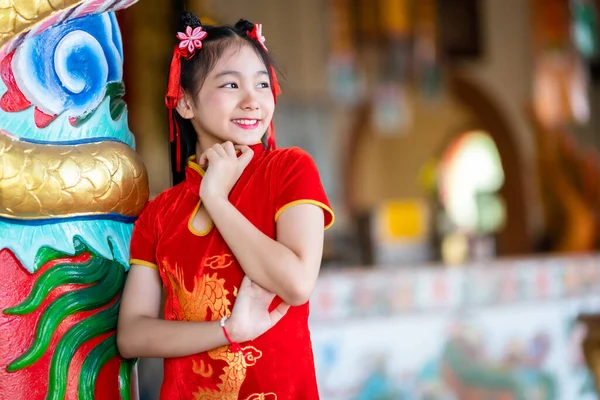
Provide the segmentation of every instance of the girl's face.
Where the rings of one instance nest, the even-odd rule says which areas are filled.
[[[202,149],[206,149],[216,143],[221,143],[227,141],[242,145],[251,145],[259,143],[266,131],[271,121],[275,106],[268,73],[266,68],[261,59],[250,45],[242,45],[241,47],[233,46],[226,50],[221,58],[207,77],[198,93],[185,95],[177,109],[183,117],[190,119],[197,133]]]

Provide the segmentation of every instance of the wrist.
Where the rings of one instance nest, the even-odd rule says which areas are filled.
[[[242,336],[234,321],[227,317],[223,317],[221,321],[221,326],[223,330],[224,334],[229,345],[234,346],[241,342],[244,342],[245,340]]]

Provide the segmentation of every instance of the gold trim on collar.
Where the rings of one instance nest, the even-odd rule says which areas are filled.
[[[191,156],[188,160],[188,166],[192,169],[197,172],[202,176],[204,176],[205,172],[205,171],[200,165],[195,162],[195,156]]]

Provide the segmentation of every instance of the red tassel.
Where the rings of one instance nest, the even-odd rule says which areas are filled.
[[[273,122],[272,120],[267,131],[267,149],[272,150],[276,149],[276,144],[274,130]]]
[[[272,89],[276,102],[277,96],[281,94],[281,88],[278,81],[275,69],[271,65],[270,69],[272,81]]]
[[[181,151],[180,146],[180,132],[179,127],[175,118],[175,109],[181,96],[181,86],[180,82],[181,70],[181,55],[178,46],[175,46],[170,68],[167,92],[165,99],[166,106],[169,111],[169,134],[170,142],[176,141],[176,164],[177,172],[180,172]]]
[[[274,102],[276,105],[278,95],[281,94],[281,88],[278,81],[275,69],[271,66],[270,68],[272,77],[272,89],[274,98]],[[271,121],[268,131],[267,141],[267,145],[268,149],[273,150],[276,148],[275,134],[274,129],[273,121]]]
[[[168,114],[169,122],[169,139],[171,143],[174,141],[174,123],[176,123],[174,120],[174,111],[173,109],[169,109],[169,116]]]
[[[180,51],[177,45],[174,50],[170,67],[169,79],[168,84],[167,93],[165,98],[166,102],[166,106],[170,109],[174,109],[176,106],[178,101],[181,96],[181,87],[180,82],[181,70]]]
[[[180,172],[181,168],[181,139],[180,130],[179,126],[176,121],[174,121],[176,133],[176,154],[177,172]]]
[[[181,158],[180,129],[175,119],[175,113],[174,109],[169,109],[169,118],[170,140],[171,144],[176,138],[176,169],[179,173],[181,169]]]
[[[278,81],[275,69],[270,65],[270,69],[272,84],[272,91],[274,98],[274,102],[276,105],[278,95],[281,94],[281,88]],[[276,147],[275,135],[273,122],[272,120],[267,131],[267,149],[274,150]]]

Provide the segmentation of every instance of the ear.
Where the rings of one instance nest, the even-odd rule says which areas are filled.
[[[187,93],[183,93],[183,94],[178,101],[176,108],[177,111],[183,119],[191,119],[194,117],[194,113],[193,104]]]

